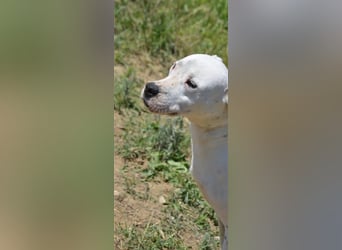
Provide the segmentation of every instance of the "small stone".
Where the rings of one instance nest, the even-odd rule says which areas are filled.
[[[115,190],[114,191],[114,197],[119,197],[120,196],[120,192]]]
[[[166,202],[165,198],[162,196],[160,196],[159,199],[159,203],[161,204],[165,204]]]
[[[114,190],[114,199],[120,202],[122,202],[124,199],[125,197],[126,196],[118,191]]]

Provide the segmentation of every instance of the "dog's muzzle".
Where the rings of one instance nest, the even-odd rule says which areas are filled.
[[[145,87],[143,95],[144,99],[149,99],[155,96],[159,93],[159,88],[154,82],[150,82],[146,84]]]

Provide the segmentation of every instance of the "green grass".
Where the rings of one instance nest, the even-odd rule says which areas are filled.
[[[114,20],[115,24],[114,33],[115,63],[124,64],[127,62],[127,55],[138,55],[143,51],[154,57],[170,64],[170,60],[191,54],[198,53],[202,53],[215,54],[223,58],[224,62],[227,63],[228,11],[228,0],[222,0],[213,1],[197,0],[154,1],[146,0],[136,1],[126,0],[115,0]]]
[[[123,183],[126,194],[134,198],[153,203],[153,197],[149,197],[148,184],[145,191],[137,188],[139,183],[160,182],[166,182],[173,186],[174,191],[166,196],[166,200],[159,223],[148,221],[142,223],[137,226],[125,224],[115,225],[116,245],[120,245],[122,249],[218,249],[218,240],[214,238],[218,233],[218,229],[213,230],[212,224],[217,226],[217,220],[214,212],[203,199],[189,173],[190,151],[190,138],[187,125],[182,118],[169,118],[151,114],[144,109],[139,96],[144,80],[138,77],[154,66],[161,65],[165,73],[174,60],[195,53],[205,53],[219,55],[227,64],[228,9],[226,0],[209,1],[201,0],[150,1],[116,0],[114,12],[115,24],[114,33],[115,65],[120,65],[122,72],[114,75],[114,110],[119,113],[124,123],[122,135],[120,139],[121,143],[115,144],[115,152],[125,160],[126,165],[122,168],[122,172],[135,171],[137,175],[125,177]],[[190,246],[181,238],[184,232],[190,232],[201,240],[198,246]]]
[[[157,250],[162,249],[188,249],[186,245],[178,238],[180,237],[175,237],[177,233],[174,229],[178,227],[182,224],[177,222],[171,219],[166,218],[162,224],[152,224],[148,223],[142,227],[134,227],[128,226],[124,227],[120,227],[119,232],[122,233],[125,238],[123,243],[127,248],[123,249],[144,249],[149,250],[153,249]],[[175,227],[172,226],[175,225]]]
[[[140,119],[127,119],[126,126],[123,138],[126,143],[119,149],[119,152],[125,160],[133,160],[137,158],[152,160],[160,162],[165,162],[169,160],[180,161],[185,161],[189,151],[190,140],[188,135],[186,135],[184,127],[184,122],[181,118],[161,120],[160,117],[149,114],[144,118],[137,112],[126,113],[127,116],[138,116]]]

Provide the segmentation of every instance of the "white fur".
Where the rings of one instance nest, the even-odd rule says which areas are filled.
[[[153,112],[171,115],[181,115],[188,118],[190,122],[192,145],[192,161],[190,170],[203,195],[208,202],[214,209],[220,221],[220,231],[221,249],[226,250],[228,245],[227,241],[228,217],[228,145],[227,140],[228,124],[228,70],[219,57],[202,54],[194,54],[177,61],[170,69],[168,76],[165,78],[154,82],[158,87],[158,94],[147,98],[145,95],[145,87],[142,91],[142,97],[147,107]],[[196,89],[191,87],[185,82],[190,79],[197,85]]]

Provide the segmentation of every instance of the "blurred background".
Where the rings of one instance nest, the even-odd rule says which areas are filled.
[[[172,118],[151,114],[144,106],[139,96],[145,82],[165,77],[174,61],[195,53],[217,54],[227,65],[228,33],[228,2],[224,0],[213,1],[199,0],[153,1],[138,1],[116,0],[114,11],[114,141],[114,245],[116,249],[218,249],[218,230],[216,217],[213,211],[203,199],[188,171],[190,160],[190,139],[187,122],[180,117]]]
[[[113,8],[112,2],[94,3],[87,1],[28,1],[24,2],[0,1],[0,118],[0,249],[112,249],[113,231],[113,101],[112,97],[113,81]]]
[[[342,183],[341,153],[342,139],[341,127],[342,87],[342,56],[341,3],[337,1],[308,1],[304,0],[248,1],[231,1],[229,7],[229,132],[229,231],[231,249],[261,250],[270,249],[294,249],[298,250],[341,249],[342,201],[341,197]]]

